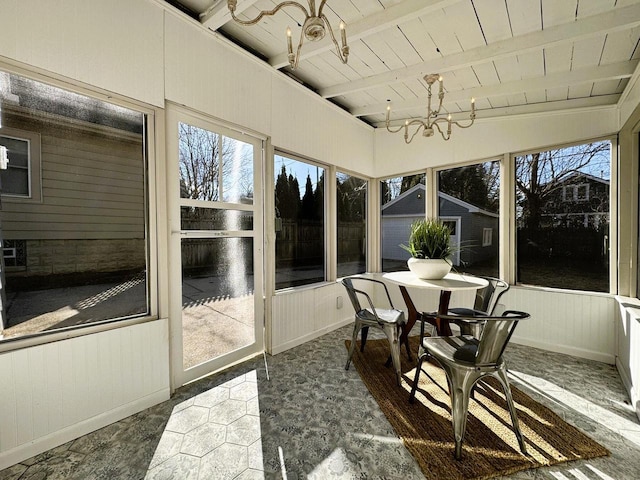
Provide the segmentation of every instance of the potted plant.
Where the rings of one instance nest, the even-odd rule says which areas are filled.
[[[456,250],[450,245],[451,232],[448,226],[436,219],[420,219],[411,224],[408,245],[399,245],[411,254],[411,258],[407,261],[409,269],[421,279],[441,279],[450,272],[452,265],[450,258]]]

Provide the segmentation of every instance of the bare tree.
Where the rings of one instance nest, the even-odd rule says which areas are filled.
[[[252,145],[241,142],[188,124],[179,123],[179,161],[181,197],[209,201],[227,201],[238,202],[245,198],[253,197],[253,164]]]
[[[539,227],[544,208],[550,195],[557,189],[574,173],[587,173],[593,175],[602,175],[609,172],[609,142],[595,142],[566,148],[534,153],[516,157],[515,161],[516,169],[516,180],[518,208],[518,217],[526,228],[535,229]]]

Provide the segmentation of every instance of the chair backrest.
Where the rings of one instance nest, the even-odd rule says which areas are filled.
[[[354,281],[359,282],[369,282],[372,284],[379,284],[384,288],[390,307],[394,308],[390,295],[386,286],[382,281],[364,277],[344,277],[341,282],[345,287],[356,314],[360,312],[368,307],[375,310],[371,297],[365,292],[354,285]],[[359,295],[363,295],[369,304],[363,308],[360,302]],[[371,312],[375,314],[375,311]]]
[[[508,283],[498,278],[483,276],[480,278],[483,278],[489,282],[488,286],[483,289],[477,290],[476,299],[473,309],[481,311],[489,315],[493,314],[496,306],[500,298],[510,287]]]
[[[500,360],[505,349],[519,321],[530,317],[529,313],[510,310],[505,312],[499,317],[488,317],[483,319],[485,322],[480,337],[475,359],[475,365],[486,365],[497,364]]]
[[[351,278],[343,278],[341,283],[345,286],[346,290],[350,300],[356,313],[360,312],[362,310],[355,287],[354,288],[353,282]]]

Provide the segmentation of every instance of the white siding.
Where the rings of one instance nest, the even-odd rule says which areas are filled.
[[[2,424],[0,431],[0,470],[40,452],[107,425],[169,398],[168,346],[167,323],[165,319],[0,354],[0,417]]]

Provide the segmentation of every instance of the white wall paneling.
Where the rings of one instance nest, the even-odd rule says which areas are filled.
[[[338,283],[328,283],[321,285],[282,292],[272,297],[272,321],[271,344],[268,352],[274,355],[309,341],[353,321],[354,315],[353,309],[342,284]],[[342,307],[338,308],[337,297],[342,297]]]
[[[506,308],[524,311],[531,314],[531,318],[520,322],[513,336],[512,342],[612,364],[615,364],[615,320],[614,316],[615,302],[612,296],[604,294],[594,294],[537,288],[513,287],[502,297],[501,302]]]
[[[640,302],[637,298],[616,297],[617,303],[616,307],[617,337],[617,351],[616,366],[629,395],[631,403],[638,417],[640,418]]]
[[[270,131],[271,93],[271,74],[267,68],[248,56],[223,43],[209,31],[199,27],[187,19],[165,12],[165,57],[166,99],[235,124],[267,135]]]
[[[371,175],[373,171],[373,128],[366,125],[282,74],[273,70],[189,20],[166,12],[166,35],[165,39],[166,59],[166,99],[198,110],[218,118],[272,137],[272,143],[275,147],[300,154],[344,169]]]
[[[637,81],[640,76],[640,65],[634,73],[634,75],[630,78],[627,86],[618,103],[620,117],[619,122],[621,128],[630,118],[640,103],[640,82]]]
[[[0,470],[49,449],[138,412],[169,398],[168,327],[164,319],[13,351],[0,354],[0,420]]]
[[[495,119],[480,119],[470,128],[465,130],[453,127],[451,140],[444,142],[441,137],[424,138],[419,134],[409,145],[405,145],[402,133],[391,134],[384,129],[377,129],[375,133],[375,177],[382,177],[438,166],[450,165],[499,156],[507,152],[514,152],[563,144],[596,138],[608,135],[618,131],[618,110],[614,107],[599,107],[580,111],[524,115]],[[398,171],[400,161],[402,165],[402,171]]]
[[[2,0],[0,8],[0,55],[107,90],[157,106],[164,106],[164,62],[162,45],[163,31],[163,10],[149,1],[112,0],[107,2],[100,0],[72,0],[44,2],[37,0]]]
[[[373,176],[373,129],[361,122],[355,123],[345,112],[337,111],[335,107],[322,101],[320,97],[293,83],[288,78],[274,74],[272,85],[272,142],[274,146],[305,155],[328,164],[335,165],[342,169]]]

